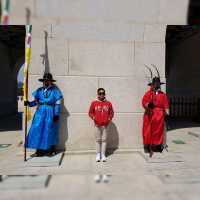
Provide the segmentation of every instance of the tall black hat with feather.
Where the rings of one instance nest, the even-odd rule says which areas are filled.
[[[158,75],[153,77],[153,73],[151,68],[149,66],[145,65],[145,67],[149,70],[151,78],[151,81],[147,84],[150,86],[156,82],[159,82],[161,85],[166,83],[161,82],[160,78],[160,74],[157,68],[154,64],[151,64],[154,69],[156,70],[157,74]]]

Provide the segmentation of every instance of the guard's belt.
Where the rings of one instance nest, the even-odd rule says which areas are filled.
[[[55,104],[52,104],[44,102],[45,103],[39,103],[39,105],[46,105],[51,106],[55,106]]]

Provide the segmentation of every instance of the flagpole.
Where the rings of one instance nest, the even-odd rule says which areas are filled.
[[[24,140],[24,161],[27,161],[27,148],[26,150],[27,138],[26,140],[27,136],[27,129],[28,123],[27,125],[28,119],[27,121],[28,111],[28,107],[26,104],[25,109],[25,123],[24,121],[25,125]],[[28,88],[24,91],[25,93],[26,99],[27,101],[28,93]],[[27,88],[28,86],[28,75],[26,78],[26,84],[25,82]]]
[[[29,71],[30,61],[31,43],[31,37],[32,25],[26,25],[26,34],[25,51],[25,58],[24,75],[24,101],[27,101],[28,99],[28,83]],[[25,106],[25,110],[24,131],[24,161],[27,161],[27,152],[26,148],[27,140],[27,135],[28,119],[28,115],[30,111],[28,105]]]

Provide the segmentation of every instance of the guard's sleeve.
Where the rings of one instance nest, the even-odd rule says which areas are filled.
[[[33,107],[37,105],[37,100],[33,100],[35,101],[30,101],[29,103],[29,107]]]
[[[142,99],[142,105],[144,109],[147,109],[148,108],[148,104],[149,104],[151,100],[150,97],[150,92],[146,92]]]
[[[33,107],[37,105],[39,100],[39,92],[40,88],[39,88],[33,92],[32,95],[34,97],[34,101],[30,101],[29,104],[30,107]]]
[[[54,90],[54,96],[55,100],[54,113],[55,116],[59,116],[61,111],[61,107],[63,96],[59,88],[55,87]]]
[[[63,97],[62,93],[59,88],[55,87],[54,92],[55,101],[61,100]]]
[[[39,94],[40,88],[39,88],[33,92],[32,95],[34,98],[34,99],[38,100],[39,98]]]
[[[61,111],[61,99],[59,100],[57,100],[54,107],[54,114],[55,116],[59,116]]]

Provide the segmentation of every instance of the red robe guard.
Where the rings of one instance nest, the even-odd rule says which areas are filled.
[[[151,87],[149,91],[147,91],[143,97],[142,102],[143,108],[144,106],[145,111],[143,119],[143,141],[145,152],[157,151],[162,152],[163,148],[163,145],[165,137],[165,119],[166,111],[169,107],[168,99],[165,93],[160,90],[156,91]]]

